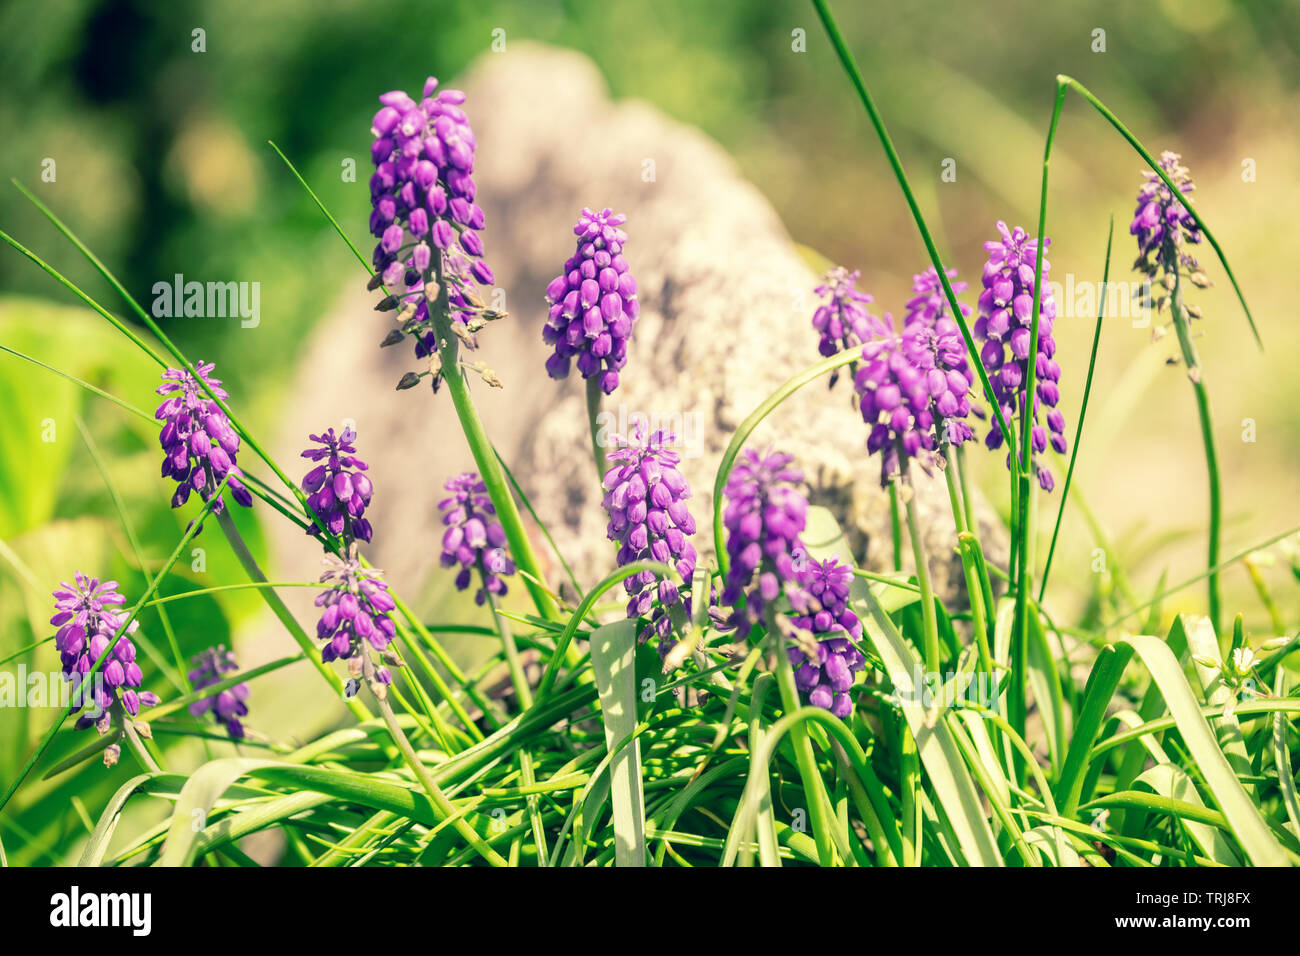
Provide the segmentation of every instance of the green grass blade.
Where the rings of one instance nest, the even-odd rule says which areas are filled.
[[[723,535],[723,492],[732,467],[744,444],[757,426],[788,397],[800,388],[819,379],[826,373],[858,360],[861,356],[854,350],[848,350],[825,359],[807,368],[787,381],[759,405],[737,428],[720,461],[713,488],[713,511],[714,545],[720,568],[724,575],[730,566]]]
[[[1094,376],[1102,329],[1112,248],[1114,220],[1113,214],[1110,219],[1102,279],[1099,295],[1098,310],[1082,399],[1068,466],[1049,548],[1041,578],[1038,601],[1042,603],[1044,597],[1076,464]]]
[[[1159,165],[1155,158],[1127,128],[1094,94],[1072,77],[1062,74],[1057,77],[1058,84],[1066,86],[1075,91],[1099,112],[1123,137],[1176,195],[1182,194],[1180,190]],[[1231,283],[1247,319],[1257,344],[1262,348],[1262,341],[1242,291],[1216,237],[1192,204],[1186,202],[1185,207],[1214,250]]]
[[[637,645],[637,621],[622,620],[596,629],[590,637],[591,657],[601,709],[607,747],[612,751],[618,741],[632,734],[637,722],[637,686],[635,666],[635,653]],[[646,866],[645,806],[642,785],[640,739],[634,739],[612,762],[610,768],[612,810],[616,865],[622,867]]]
[[[1252,801],[1233,772],[1199,706],[1177,660],[1164,642],[1152,636],[1132,636],[1120,642],[1131,646],[1142,660],[1160,689],[1182,736],[1214,799],[1248,858],[1254,865],[1277,866],[1289,865],[1289,857],[1270,829],[1259,809]]]
[[[924,670],[915,654],[871,594],[866,600],[870,613],[863,621],[865,632],[881,659],[896,691],[903,700],[902,709],[916,741],[919,754],[938,802],[966,861],[969,865],[1002,866],[1003,862],[965,760],[945,720],[927,714],[921,705],[913,676]]]

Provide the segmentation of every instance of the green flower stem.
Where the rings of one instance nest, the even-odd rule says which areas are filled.
[[[1208,478],[1209,494],[1209,517],[1207,569],[1209,616],[1222,645],[1226,647],[1227,636],[1221,626],[1221,603],[1218,573],[1215,569],[1219,561],[1222,502],[1220,474],[1208,392],[1203,379],[1203,369],[1191,334],[1190,323],[1184,304],[1179,269],[1173,271],[1175,284],[1170,299],[1172,318],[1180,349],[1195,396]]]
[[[508,866],[506,860],[491,848],[455,808],[433,779],[424,763],[420,760],[407,738],[383,692],[376,692],[374,696],[389,733],[401,752],[405,761],[430,798],[437,812],[444,820],[452,819],[454,828],[485,861],[496,867]],[[382,687],[374,677],[374,665],[369,653],[363,651],[362,658],[366,678],[373,690]]]
[[[1022,736],[1024,732],[1026,676],[1030,601],[1029,590],[1033,564],[1030,548],[1033,503],[1036,499],[1031,490],[1032,468],[1032,437],[1035,418],[1036,390],[1036,361],[1039,345],[1042,296],[1042,277],[1046,246],[1045,236],[1051,151],[1067,92],[1065,87],[1058,84],[1044,151],[1041,181],[1029,350],[1022,393],[1019,455],[1012,454],[1013,480],[1018,496],[1014,504],[1013,538],[1015,542],[1013,570],[1015,577],[1015,622],[1012,645],[1013,694],[1009,706],[1013,716],[1012,724]]]
[[[720,461],[713,486],[713,521],[714,547],[721,575],[725,576],[729,568],[729,558],[725,547],[723,515],[726,483],[736,459],[751,434],[761,422],[794,392],[826,374],[855,361],[858,356],[852,349],[823,359],[792,377],[765,399],[737,426]]]
[[[902,524],[899,497],[896,484],[891,482],[888,487],[888,491],[890,506],[893,569],[896,573],[902,570]]]
[[[991,583],[990,570],[978,533],[979,523],[974,511],[973,500],[966,469],[965,444],[956,446],[955,460],[951,461],[949,467],[955,468],[964,510],[965,531],[958,534],[959,546],[964,552],[969,551],[978,568],[978,580],[982,590],[982,602],[985,613],[985,634],[992,633],[994,626],[994,613],[996,606]]]
[[[886,732],[893,731],[891,736],[896,740],[899,772],[900,825],[901,829],[902,851],[901,867],[915,867],[921,865],[921,848],[924,841],[924,822],[921,775],[920,762],[915,740],[907,723],[895,709],[887,710]]]
[[[522,574],[523,581],[540,616],[549,621],[560,622],[561,615],[550,593],[538,583],[545,580],[498,460],[470,395],[468,385],[459,367],[459,341],[452,331],[447,290],[443,281],[441,255],[435,256],[426,279],[426,287],[436,282],[438,290],[437,301],[428,305],[439,344],[443,376],[468,444],[505,534],[513,557]]]
[[[149,750],[134,727],[131,719],[124,713],[123,718],[123,726],[124,738],[133,754],[146,772],[157,773],[163,773],[162,767]]]
[[[934,266],[950,307],[950,313],[957,324],[965,341],[972,364],[980,379],[985,397],[993,411],[998,426],[1009,448],[1015,448],[1014,434],[994,395],[990,381],[946,271],[910,186],[898,155],[852,54],[849,50],[826,0],[811,0],[843,66],[867,113],[911,213],[931,261]]]
[[[900,496],[906,499],[905,510],[918,583],[921,594],[920,598],[924,633],[923,657],[929,673],[938,674],[940,669],[940,655],[934,594],[927,559],[922,541],[915,494],[910,482],[908,457],[900,445],[898,451],[901,473],[899,478],[905,486],[905,491],[900,491]]]
[[[1008,705],[1009,718],[1012,725],[1022,737],[1025,733],[1028,703],[1028,650],[1030,615],[1038,612],[1028,592],[1032,585],[1032,569],[1034,562],[1034,540],[1037,523],[1036,512],[1038,486],[1035,482],[1026,484],[1022,489],[1022,518],[1024,526],[1018,577],[1020,583],[1016,601],[1017,625],[1013,630],[1010,665],[1012,676],[1012,688]],[[1015,762],[1020,766],[1020,759],[1018,755]]]
[[[821,866],[832,866],[837,863],[830,830],[834,816],[824,782],[818,770],[811,742],[806,726],[800,723],[790,728],[790,736],[803,785],[804,794],[809,804],[809,818]],[[774,613],[769,609],[767,616],[768,631],[776,651],[777,665],[777,683],[784,712],[788,715],[796,713],[800,706],[793,668],[786,650],[786,640],[776,623]]]
[[[465,708],[455,695],[452,689],[422,651],[419,644],[408,629],[409,617],[405,626],[400,620],[395,622],[402,637],[404,646],[418,664],[421,671],[447,705],[451,712],[473,740],[482,740],[484,736]],[[491,712],[485,699],[481,702],[472,695],[472,699],[478,704],[488,718],[492,719]],[[451,673],[452,678],[464,688],[469,684],[462,675],[457,671]],[[438,642],[431,639],[435,654],[441,660],[446,653]]]
[[[355,697],[345,697],[343,685],[335,674],[320,658],[320,649],[309,637],[298,623],[291,612],[271,587],[257,589],[266,604],[281,622],[307,658],[328,684],[335,695],[342,699],[357,719],[363,721],[373,719],[368,709]],[[268,580],[237,529],[227,506],[217,517],[218,524],[229,542],[238,560],[251,580],[261,582]]]
[[[946,465],[944,471],[956,528],[959,538],[959,552],[962,563],[971,613],[972,627],[981,667],[986,674],[993,674],[993,661],[988,639],[987,622],[987,610],[984,600],[986,590],[991,590],[991,585],[974,553],[977,539],[968,524],[957,472],[956,459],[951,445],[945,445]],[[961,539],[964,534],[976,540],[969,542]]]
[[[956,462],[961,491],[965,512],[966,528],[973,534],[977,533],[979,526],[974,510],[973,498],[969,483],[968,471],[966,463],[966,446],[964,442],[956,447]]]
[[[1061,495],[1061,501],[1058,511],[1047,556],[1041,578],[1038,599],[1040,606],[1043,600],[1059,534],[1076,464],[1093,381],[1104,317],[1113,235],[1114,218],[1112,214],[1110,221],[1102,281],[1099,294],[1098,310],[1087,374],[1068,467]]]
[[[495,600],[487,590],[487,581],[480,568],[481,579],[487,604],[496,625],[516,696],[517,705],[520,712],[526,711],[532,707],[534,700],[508,620],[497,612]],[[539,867],[548,866],[548,850],[538,796],[532,792],[526,800]],[[518,754],[521,778],[525,788],[533,788],[536,783],[532,754],[526,746],[521,745]]]
[[[593,455],[596,468],[598,481],[602,482],[607,469],[604,449],[600,443],[598,420],[602,395],[598,375],[586,379],[586,391],[587,409],[590,427]]]

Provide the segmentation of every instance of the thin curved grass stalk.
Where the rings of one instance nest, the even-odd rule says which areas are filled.
[[[903,845],[892,810],[884,794],[883,789],[859,743],[844,722],[825,709],[805,705],[786,713],[767,728],[761,744],[751,756],[751,767],[767,768],[771,762],[782,737],[810,722],[821,725],[829,737],[841,746],[840,754],[848,761],[847,770],[856,775],[863,785],[863,792],[870,802],[859,806],[859,812],[865,817],[871,813],[886,827],[885,834],[895,859],[903,860]],[[742,818],[741,833],[746,831],[753,813],[754,801],[743,794],[736,813],[749,812],[749,819]],[[751,769],[750,781],[756,780]]]
[[[1112,214],[1110,220],[1101,287],[1099,293],[1098,311],[1085,383],[1071,453],[1050,545],[1041,578],[1038,599],[1040,605],[1044,598],[1058,538],[1076,464],[1093,381],[1104,317],[1113,235],[1114,218]]]
[[[926,668],[932,675],[940,672],[940,652],[934,592],[932,587],[928,560],[922,539],[914,489],[910,483],[908,457],[900,442],[898,454],[901,470],[899,478],[906,490],[900,497],[906,497],[905,510],[909,534],[920,592],[920,599],[923,627],[923,656]]]
[[[1014,434],[995,397],[990,381],[935,244],[909,184],[900,159],[853,56],[842,35],[826,0],[811,0],[844,68],[866,111],[910,211],[942,287],[950,308],[950,313],[960,330],[973,366],[980,380],[984,393],[1008,448],[1015,448]]]
[[[1103,629],[1109,630],[1131,617],[1161,603],[1169,596],[1204,580],[1210,573],[1221,571],[1243,560],[1253,553],[1273,545],[1287,538],[1300,533],[1300,526],[1296,526],[1247,548],[1220,562],[1212,568],[1191,577],[1171,587],[1166,588],[1149,601],[1131,609],[1106,623]]]
[[[349,697],[344,694],[344,686],[338,677],[320,658],[319,647],[306,633],[283,601],[272,588],[260,588],[259,592],[267,604],[316,670],[324,679],[334,694],[341,699],[357,719],[363,721],[372,719],[372,715],[362,702],[354,696]],[[230,514],[230,508],[225,508],[217,517],[218,523],[239,562],[251,580],[258,582],[267,582],[267,578],[241,536]]]
[[[484,577],[481,582],[487,605],[496,624],[516,697],[518,709],[524,712],[532,707],[534,700],[508,621],[497,612],[494,598],[487,588],[487,582]],[[549,854],[539,803],[535,794],[527,796],[527,805],[538,862],[538,866],[546,867]],[[532,754],[527,747],[521,746],[518,752],[521,778],[526,788],[534,786],[536,781]]]
[[[47,364],[33,357],[4,345],[0,343],[0,350],[61,377],[87,391],[113,403],[146,421],[156,429],[161,425],[153,416],[120,398],[94,385]]]
[[[791,724],[791,740],[808,807],[809,820],[820,863],[824,866],[836,865],[837,860],[831,832],[835,814],[817,764],[810,737],[803,723]],[[786,636],[776,621],[774,611],[769,607],[767,618],[768,637],[774,650],[776,661],[777,686],[784,712],[791,715],[799,710],[799,699],[792,666],[786,649]]]
[[[714,545],[721,575],[730,567],[723,534],[723,511],[724,489],[734,463],[749,436],[759,424],[787,398],[800,388],[820,378],[826,373],[858,360],[858,351],[848,350],[829,357],[807,368],[786,381],[745,418],[736,429],[720,460],[713,487],[713,515]]]
[[[1209,483],[1210,507],[1207,573],[1211,621],[1215,623],[1216,633],[1220,633],[1220,601],[1217,573],[1221,518],[1221,486],[1209,409],[1208,394],[1199,376],[1199,362],[1180,314],[1182,310],[1176,289],[1173,300],[1178,310],[1174,322],[1196,397]],[[1176,196],[1182,192],[1154,157],[1114,114],[1088,89],[1067,74],[1056,76],[1057,92],[1045,157],[1040,212],[1040,239],[1045,216],[1048,160],[1055,131],[1067,91],[1073,90],[1094,108],[1132,147]],[[1188,203],[1185,207],[1210,244],[1233,287],[1257,344],[1262,349],[1262,341],[1243,293],[1219,242],[1195,208]],[[1038,316],[1035,310],[1033,340],[1036,345]],[[1036,273],[1036,289],[1041,276],[1040,269]],[[1029,369],[1029,381],[1032,385],[1033,369]],[[1040,267],[1042,252],[1040,243]]]
[[[164,577],[179,558],[185,547],[198,531],[202,519],[207,515],[226,487],[226,479],[222,479],[212,498],[207,501],[181,538],[171,554],[151,580],[144,593],[124,618],[123,622],[100,656],[94,661],[83,680],[91,682],[100,671],[121,638],[141,611],[146,601],[152,597]],[[28,757],[0,800],[0,811],[5,807],[47,749],[66,718],[75,712],[71,706],[56,717],[37,745]]]
[[[99,472],[120,519],[129,544],[142,574],[147,572],[141,544],[119,493],[109,474],[105,463],[93,438],[80,416],[74,416],[74,422],[91,457]],[[194,690],[188,676],[188,670],[166,608],[158,605],[157,612],[173,655],[174,670],[165,662],[149,642],[141,636],[136,639],[170,683],[184,694]]]
[[[13,180],[15,186],[56,228],[83,256],[119,294],[134,313],[181,366],[193,376],[196,382],[229,418],[231,426],[254,452],[277,476],[281,481],[305,502],[300,489],[280,469],[223,399],[218,396],[204,378],[196,374],[193,365],[162,331],[151,314],[142,307],[104,263],[38,198],[19,182]],[[45,268],[76,292],[161,365],[167,364],[131,330],[96,304],[46,265]]]
[[[555,684],[561,664],[561,659],[567,655],[579,627],[601,596],[623,580],[643,571],[649,570],[665,576],[672,576],[676,570],[669,565],[650,560],[643,559],[622,566],[607,576],[588,593],[574,612],[557,640],[555,651],[537,687],[536,698],[542,700],[548,696]]]

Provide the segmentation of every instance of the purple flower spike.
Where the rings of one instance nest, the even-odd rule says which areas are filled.
[[[250,695],[248,684],[242,682],[221,691],[217,694],[194,702],[188,708],[191,715],[198,718],[210,712],[216,721],[224,726],[232,739],[239,740],[245,738],[245,731],[240,719],[248,714],[247,701]],[[220,645],[216,647],[209,647],[193,658],[195,668],[189,672],[188,678],[196,691],[205,689],[225,679],[229,674],[239,671],[233,652]]]
[[[979,299],[979,317],[972,328],[976,338],[984,341],[981,358],[1004,416],[1009,420],[1026,404],[1025,387],[1031,340],[1034,285],[1038,240],[1029,238],[1020,226],[1011,231],[1001,220],[996,224],[1002,239],[984,243],[989,256],[983,271],[983,291]],[[1035,360],[1036,396],[1032,406],[1034,426],[1031,436],[1033,455],[1045,451],[1049,443],[1061,455],[1067,451],[1063,417],[1058,410],[1060,368],[1053,357],[1057,348],[1052,333],[1056,309],[1048,279],[1050,264],[1044,255],[1042,268],[1043,284],[1040,306],[1038,351]],[[1051,471],[1033,459],[1039,484],[1047,492],[1055,486]],[[986,437],[987,448],[998,449],[1004,438],[995,423]],[[1048,406],[1047,420],[1050,432],[1037,424],[1040,405]],[[1044,251],[1051,240],[1043,239]]]
[[[221,480],[229,476],[228,487],[237,503],[250,507],[253,498],[240,479],[243,473],[235,463],[240,442],[226,415],[188,370],[169,368],[162,373],[163,384],[156,389],[157,394],[168,396],[157,408],[154,417],[164,422],[159,438],[164,454],[162,475],[177,481],[177,488],[172,498],[172,507],[179,507],[187,501],[193,490],[206,502],[212,499]],[[223,402],[229,398],[218,380],[209,376],[215,366],[200,361],[194,364],[195,372]],[[225,502],[219,499],[212,506],[213,514],[221,514]]]
[[[928,317],[920,309],[901,333],[869,342],[862,350],[863,361],[854,378],[863,420],[870,428],[867,440],[868,453],[881,454],[881,482],[883,487],[901,470],[900,451],[929,469],[929,459],[942,443],[959,444],[974,436],[965,419],[971,412],[969,393],[973,380],[964,343],[955,323],[938,309]]]
[[[1204,238],[1186,204],[1193,202],[1187,194],[1195,189],[1189,170],[1182,165],[1179,154],[1165,150],[1158,165],[1178,187],[1178,199],[1153,170],[1145,172],[1146,181],[1139,190],[1135,215],[1129,231],[1138,238],[1139,254],[1133,268],[1153,280],[1163,275],[1162,287],[1148,293],[1159,311],[1163,311],[1172,299],[1177,299],[1177,320],[1187,323],[1202,316],[1200,308],[1181,300],[1186,281],[1201,289],[1213,285],[1189,250],[1189,246],[1201,243]]]
[[[362,566],[354,541],[343,559],[331,554],[324,559],[327,569],[320,580],[330,586],[316,598],[315,605],[324,608],[317,625],[317,638],[324,642],[321,659],[326,663],[336,660],[348,660],[354,676],[368,671],[367,676],[381,684],[391,683],[391,672],[384,666],[376,668],[365,645],[391,663],[397,663],[389,648],[397,630],[390,616],[396,605],[379,570]],[[349,697],[357,690],[356,682],[348,682]]]
[[[563,273],[551,281],[545,293],[550,312],[543,328],[543,341],[555,348],[545,365],[552,379],[566,378],[574,359],[584,379],[596,377],[603,394],[610,394],[618,387],[620,370],[626,365],[628,343],[640,312],[636,282],[622,253],[628,236],[622,228],[627,218],[607,208],[597,213],[585,207],[574,229],[577,240],[576,253],[565,262]]]
[[[72,701],[75,710],[87,709],[76,723],[77,730],[95,726],[101,735],[109,732],[115,716],[121,719],[138,717],[141,707],[156,705],[160,700],[155,693],[139,690],[144,676],[136,661],[136,650],[130,637],[139,627],[135,619],[117,641],[92,682],[86,683],[90,670],[108,648],[128,616],[118,609],[125,601],[115,581],[104,581],[76,572],[72,585],[65,581],[54,593],[56,612],[49,621],[56,628],[55,644],[60,653],[63,675],[72,685]],[[105,764],[112,766],[120,752],[120,746],[112,743],[105,753]]]
[[[515,573],[516,566],[507,549],[506,537],[484,483],[476,472],[464,472],[448,480],[444,487],[453,494],[437,503],[447,529],[443,536],[441,562],[444,567],[461,566],[455,581],[457,589],[464,590],[470,586],[475,569],[480,572],[482,583],[475,595],[476,604],[483,605],[490,594],[498,598],[505,595],[508,589],[503,577]]]
[[[806,523],[807,501],[795,485],[803,480],[802,472],[790,467],[794,457],[773,451],[763,455],[748,449],[731,471],[724,490],[727,503],[723,516],[727,535],[726,546],[730,563],[721,600],[724,606],[734,606],[744,597],[745,607],[733,614],[730,621],[741,639],[746,638],[753,625],[763,621],[766,607],[790,586],[797,586],[797,567],[805,554],[800,538]]]
[[[1178,185],[1179,198],[1175,199],[1173,193],[1154,171],[1144,171],[1146,181],[1138,192],[1135,216],[1130,227],[1130,233],[1137,237],[1140,256],[1134,268],[1153,276],[1162,269],[1169,272],[1178,268],[1180,254],[1185,267],[1195,270],[1197,262],[1183,250],[1184,243],[1199,244],[1204,238],[1184,203],[1192,201],[1186,196],[1196,188],[1189,171],[1182,163],[1179,153],[1163,151],[1158,166]]]
[[[677,468],[681,457],[671,449],[675,435],[658,430],[646,437],[644,424],[638,423],[634,434],[628,439],[617,439],[617,448],[606,455],[609,466],[602,481],[606,493],[602,503],[609,517],[607,536],[620,544],[616,560],[619,568],[643,558],[675,566],[679,582],[645,570],[623,581],[628,596],[627,617],[650,617],[650,623],[639,636],[643,642],[654,632],[661,640],[659,651],[665,655],[670,648],[671,618],[667,609],[683,600],[681,591],[690,587],[696,564],[696,553],[688,538],[694,534],[697,526],[685,503],[691,496],[690,486]],[[690,614],[689,594],[684,600],[686,615]]]
[[[307,473],[302,482],[302,490],[308,494],[307,504],[331,533],[367,542],[371,540],[372,528],[364,513],[372,498],[373,488],[370,478],[364,472],[368,470],[367,463],[356,457],[356,431],[349,427],[337,436],[332,428],[320,435],[310,435],[310,440],[324,447],[304,449],[301,456],[315,462],[325,461]],[[313,525],[307,529],[307,534],[318,534],[320,530]]]
[[[817,642],[817,658],[813,658],[800,646],[788,646],[787,653],[795,672],[796,685],[809,703],[828,710],[844,720],[852,713],[852,701],[849,694],[855,675],[865,667],[865,657],[853,644],[862,640],[862,626],[857,616],[848,606],[853,567],[831,558],[823,562],[809,561],[798,575],[799,588],[791,593],[791,603],[796,615],[790,619],[793,626],[811,633]]]
[[[814,289],[814,293],[827,299],[815,311],[812,320],[813,328],[820,334],[819,351],[822,356],[829,357],[841,351],[860,346],[876,336],[889,334],[889,328],[878,318],[869,312],[866,305],[874,301],[872,296],[855,288],[861,272],[857,270],[850,272],[841,266],[826,272],[822,284]]]
[[[931,265],[923,272],[912,277],[914,297],[907,302],[904,323],[905,328],[920,320],[933,325],[946,319],[954,332],[958,329],[950,316],[949,305],[936,269]],[[968,289],[968,283],[961,281],[955,281],[958,271],[954,268],[945,271],[954,292],[957,296]],[[964,303],[958,302],[963,318],[971,315],[971,308]]]
[[[470,349],[477,346],[474,333],[485,311],[473,284],[493,285],[494,275],[482,258],[483,209],[474,204],[476,187],[472,177],[476,139],[462,106],[466,95],[456,90],[437,90],[437,79],[427,79],[419,103],[401,90],[381,95],[382,108],[374,115],[371,156],[376,170],[370,179],[372,210],[369,229],[378,240],[372,261],[376,272],[370,288],[383,284],[392,295],[379,308],[400,308],[398,340],[405,334],[415,335],[417,359],[433,355],[438,348],[425,297],[436,299],[445,290],[455,330]],[[440,258],[443,288],[430,284],[434,251]]]

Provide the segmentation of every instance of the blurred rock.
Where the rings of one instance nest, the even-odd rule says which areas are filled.
[[[612,101],[596,67],[578,53],[513,42],[508,53],[483,55],[460,80],[479,142],[475,173],[487,219],[487,256],[506,295],[510,318],[483,331],[478,355],[505,380],[503,391],[471,383],[489,433],[586,588],[614,564],[590,450],[583,383],[577,373],[557,384],[542,369],[549,349],[541,342],[545,287],[573,250],[572,224],[582,206],[610,206],[628,215],[627,257],[640,286],[641,314],[620,388],[603,403],[616,433],[637,413],[674,424],[683,438],[683,470],[692,485],[700,553],[711,554],[711,488],[718,461],[737,425],[781,383],[819,359],[810,320],[817,280],[761,192],[741,177],[721,145],[638,101]],[[347,418],[354,420],[376,484],[372,557],[402,589],[412,594],[436,567],[441,531],[435,511],[445,477],[473,465],[448,398],[420,388],[396,393],[393,385],[415,362],[406,347],[377,348],[392,322],[374,311],[358,269],[357,293],[319,327],[298,371],[297,402],[278,451],[296,453],[306,435]],[[864,452],[865,433],[846,372],[833,393],[820,381],[801,389],[762,424],[750,440],[751,447],[775,446],[793,454],[806,474],[813,502],[831,507],[849,534],[855,560],[880,571],[891,561],[888,499],[879,486],[879,465]],[[918,475],[918,497],[938,592],[953,596],[961,580],[944,481]],[[994,561],[1003,562],[1000,527],[985,514],[982,531]],[[298,562],[306,548],[282,535],[280,552]]]

